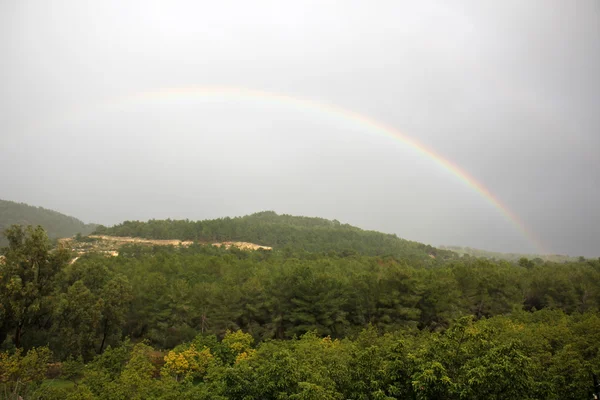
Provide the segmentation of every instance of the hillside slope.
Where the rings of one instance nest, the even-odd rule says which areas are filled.
[[[4,230],[14,224],[25,225],[40,225],[47,231],[49,238],[54,239],[64,237],[69,237],[79,233],[86,235],[90,233],[98,226],[94,224],[86,224],[78,219],[52,210],[6,200],[0,200],[0,247],[7,245],[7,241],[3,234]]]
[[[334,251],[376,256],[390,255],[401,258],[412,259],[455,258],[456,254],[450,251],[437,249],[428,245],[399,238],[395,235],[365,230],[346,224],[321,218],[303,217],[287,215],[279,215],[271,211],[265,211],[242,217],[199,221],[179,220],[151,220],[147,222],[127,221],[109,228],[99,227],[95,233],[105,235],[141,237],[151,239],[167,239],[190,240],[201,242],[244,241],[277,248],[287,248],[312,252],[325,252]]]

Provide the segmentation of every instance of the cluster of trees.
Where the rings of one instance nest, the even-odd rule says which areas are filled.
[[[299,399],[486,398],[585,398],[591,388],[590,372],[600,373],[600,259],[561,264],[523,259],[515,263],[465,257],[432,263],[414,262],[411,257],[374,256],[345,251],[314,252],[286,247],[275,251],[246,251],[199,245],[187,247],[147,247],[131,245],[121,248],[118,258],[91,253],[71,263],[72,255],[65,248],[52,248],[43,229],[15,226],[6,231],[9,244],[0,263],[0,392],[26,395],[30,398],[124,398]],[[59,375],[74,382],[57,388],[45,380],[49,363],[58,363]]]
[[[430,266],[415,266],[392,257],[375,257],[341,253],[315,253],[280,251],[261,251],[251,252],[198,245],[186,248],[128,246],[121,249],[119,257],[108,259],[101,255],[86,256],[64,269],[61,276],[61,290],[68,296],[79,296],[73,302],[91,313],[98,301],[107,304],[115,301],[110,294],[113,286],[120,299],[132,299],[119,304],[123,310],[110,314],[121,316],[109,324],[133,339],[148,339],[152,345],[168,348],[190,339],[198,332],[221,334],[227,330],[244,329],[259,341],[267,339],[286,339],[314,330],[319,334],[337,338],[355,334],[369,323],[386,332],[409,327],[431,330],[443,329],[459,316],[470,315],[479,318],[508,314],[515,310],[560,309],[567,313],[595,311],[600,305],[600,261],[596,260],[566,264],[544,263],[536,264],[529,260],[513,263],[467,258]],[[80,290],[89,294],[84,300],[79,294]],[[105,337],[97,332],[96,343]]]
[[[35,226],[40,225],[44,228],[51,239],[70,237],[78,233],[85,235],[91,233],[98,226],[94,224],[87,224],[73,217],[62,214],[58,212],[40,207],[31,206],[23,203],[19,203],[0,199],[0,247],[8,245],[8,241],[2,233],[8,228],[13,225],[31,225]]]
[[[375,256],[391,255],[417,261],[429,260],[433,257],[447,259],[457,257],[453,251],[441,250],[428,245],[399,238],[395,235],[372,231],[366,231],[347,224],[320,218],[302,217],[287,215],[279,215],[271,210],[241,217],[199,221],[179,220],[151,220],[147,222],[127,221],[109,228],[99,226],[94,233],[117,236],[132,236],[153,239],[174,239],[196,241],[200,242],[243,241],[279,248],[287,248],[312,252],[342,251]]]
[[[371,325],[352,337],[336,339],[311,331],[290,340],[264,341],[256,345],[252,336],[241,331],[227,331],[220,341],[215,335],[200,334],[170,350],[160,351],[144,342],[125,341],[115,347],[110,347],[86,364],[80,359],[70,358],[61,364],[63,384],[54,386],[52,380],[36,383],[43,375],[43,365],[52,357],[47,348],[32,349],[25,356],[20,352],[0,356],[0,387],[9,393],[21,378],[24,395],[32,399],[198,399],[225,400],[229,399],[262,400],[423,399],[571,399],[575,400],[592,398],[593,387],[590,372],[598,371],[600,356],[597,343],[600,339],[600,318],[594,313],[568,315],[560,310],[544,310],[531,313],[521,311],[508,315],[474,321],[473,317],[461,317],[442,332],[420,331],[408,328],[383,335]]]
[[[85,271],[86,279],[77,279],[69,269],[72,256],[69,250],[61,247],[53,248],[43,228],[13,226],[5,232],[9,243],[0,262],[0,342],[5,347],[23,348],[27,349],[49,344],[57,357],[62,358],[68,354],[89,356],[102,352],[107,342],[118,343],[121,339],[121,325],[131,299],[129,294],[131,287],[126,277],[102,268],[97,271]]]

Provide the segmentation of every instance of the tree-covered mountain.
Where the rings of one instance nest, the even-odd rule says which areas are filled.
[[[12,225],[31,225],[35,226],[40,225],[45,229],[49,237],[53,239],[72,236],[78,233],[85,235],[90,233],[96,228],[96,224],[87,224],[76,218],[52,210],[11,201],[3,200],[0,199],[0,247],[7,245],[7,241],[2,232]]]
[[[389,255],[400,258],[415,260],[446,259],[457,257],[455,253],[447,250],[442,250],[420,243],[399,238],[395,235],[361,229],[347,224],[321,218],[280,215],[272,211],[265,211],[246,216],[199,221],[179,220],[151,220],[146,222],[134,221],[127,221],[109,228],[99,226],[95,233],[116,236],[132,236],[150,239],[168,239],[191,240],[203,242],[238,241],[250,242],[277,248],[286,248],[311,252],[342,252],[373,256],[382,256]]]

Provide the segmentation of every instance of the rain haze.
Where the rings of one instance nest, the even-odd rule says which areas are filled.
[[[243,215],[263,210],[328,218],[434,245],[458,245],[507,252],[539,252],[538,240],[544,252],[595,257],[600,255],[600,5],[598,1],[352,1],[217,1],[60,1],[46,2],[6,0],[0,2],[0,169],[0,198],[54,209],[86,221],[110,225],[125,220],[159,218],[202,219]],[[453,164],[473,179],[471,185],[440,161]],[[440,156],[437,161],[409,143],[407,138]],[[499,206],[477,190],[473,181],[489,192]]]

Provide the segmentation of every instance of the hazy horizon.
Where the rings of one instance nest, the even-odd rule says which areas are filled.
[[[264,210],[332,219],[434,245],[455,245],[511,253],[538,253],[533,236],[549,254],[600,256],[600,58],[600,4],[592,0],[569,3],[558,1],[513,1],[485,4],[476,1],[370,2],[272,2],[241,3],[66,1],[48,3],[0,2],[0,86],[0,130],[3,144],[0,148],[0,198],[53,209],[88,222],[110,225],[124,221],[171,218],[196,220],[245,215]],[[276,99],[277,94],[345,109],[390,127],[425,146],[470,175],[520,220],[530,233],[530,237],[470,185],[405,143],[331,112]],[[273,98],[180,90],[193,87],[233,87],[273,94]]]

